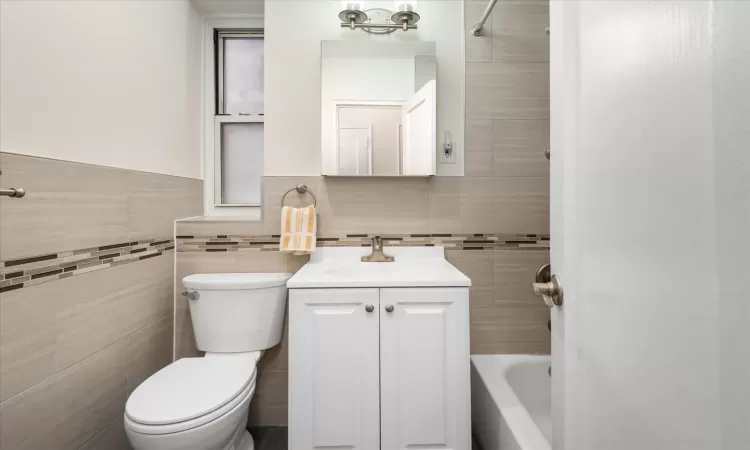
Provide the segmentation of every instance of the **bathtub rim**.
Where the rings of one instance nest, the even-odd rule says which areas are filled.
[[[549,363],[552,358],[548,355],[471,355],[471,362],[485,388],[489,393],[491,398],[514,437],[519,446],[525,450],[552,450],[551,445],[525,407],[518,398],[506,378],[506,372],[514,363],[543,361]]]

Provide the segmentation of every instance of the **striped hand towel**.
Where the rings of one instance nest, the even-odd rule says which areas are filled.
[[[296,255],[301,255],[308,254],[314,251],[316,246],[316,218],[315,209],[313,205],[303,208],[294,208],[285,206],[282,208],[281,221],[281,232],[280,251],[292,252]]]

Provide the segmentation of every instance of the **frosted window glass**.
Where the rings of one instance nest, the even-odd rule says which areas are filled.
[[[226,38],[224,42],[224,114],[262,114],[264,110],[264,41],[260,38]]]
[[[263,173],[263,123],[225,123],[221,125],[222,204],[261,204],[261,185]]]

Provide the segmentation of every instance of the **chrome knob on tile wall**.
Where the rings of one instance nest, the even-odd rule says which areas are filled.
[[[365,308],[366,312],[370,313],[374,311],[374,306],[369,304],[365,306]]]

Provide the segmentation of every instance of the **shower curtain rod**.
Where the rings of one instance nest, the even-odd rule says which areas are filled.
[[[474,36],[479,36],[483,35],[483,27],[485,23],[492,11],[494,7],[498,0],[490,0],[488,5],[483,14],[479,22],[472,27],[471,31]]]

